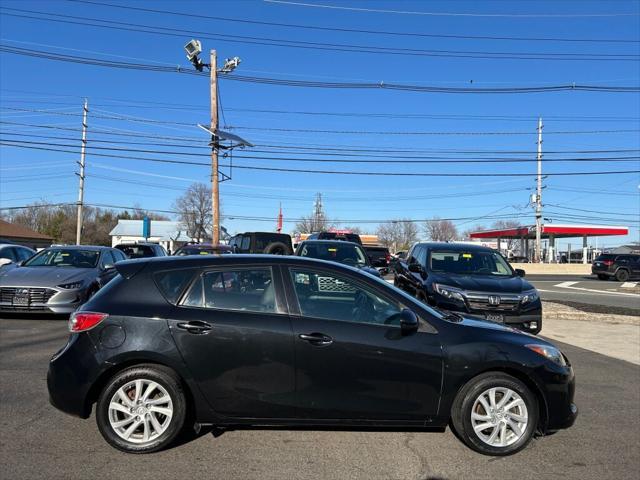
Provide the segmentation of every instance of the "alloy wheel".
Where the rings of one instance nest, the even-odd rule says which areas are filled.
[[[108,408],[108,418],[110,426],[119,437],[128,442],[140,445],[155,441],[169,428],[173,415],[173,402],[167,390],[157,382],[147,379],[136,379],[120,387],[111,398]]]
[[[525,401],[517,392],[505,387],[495,387],[482,392],[475,401],[471,410],[471,424],[476,435],[485,443],[493,447],[506,447],[515,443],[525,435],[529,421],[529,417]]]

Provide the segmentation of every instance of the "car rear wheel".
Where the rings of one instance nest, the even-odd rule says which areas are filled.
[[[131,453],[150,453],[164,448],[174,440],[184,425],[186,413],[186,400],[180,381],[172,371],[164,367],[153,365],[142,365],[123,370],[110,379],[99,397],[96,410],[96,421],[101,434],[110,445],[120,450]]]
[[[608,278],[608,276],[603,274],[598,274],[597,277],[599,280],[607,280]]]
[[[629,274],[628,270],[620,269],[616,272],[615,276],[616,280],[620,282],[626,282],[629,278]]]
[[[513,454],[525,448],[532,438],[537,427],[538,419],[538,404],[535,395],[519,380],[509,375],[499,372],[489,372],[473,379],[460,391],[453,405],[452,422],[454,429],[463,442],[476,451],[486,455],[501,456]]]

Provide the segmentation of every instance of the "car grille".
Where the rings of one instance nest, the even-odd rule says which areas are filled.
[[[31,309],[38,309],[45,308],[40,305],[33,305],[36,304],[45,304],[57,291],[52,289],[44,288],[12,287],[2,287],[0,290],[0,303],[4,304],[3,308],[7,307],[12,308],[22,309],[26,308]],[[28,296],[29,301],[27,305],[14,305],[15,294]]]
[[[469,307],[471,310],[494,311],[514,311],[518,309],[521,299],[519,295],[492,294],[480,293],[467,293],[466,295]],[[497,304],[491,302],[496,302],[496,298],[498,299]]]

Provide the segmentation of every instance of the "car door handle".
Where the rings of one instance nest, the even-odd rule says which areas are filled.
[[[192,321],[190,322],[182,323],[178,323],[177,326],[179,328],[185,330],[190,333],[197,334],[206,334],[212,329],[211,325],[205,322],[199,321]]]
[[[300,334],[299,337],[301,339],[307,341],[313,345],[322,346],[329,345],[334,341],[330,336],[320,333],[311,333],[309,334]]]

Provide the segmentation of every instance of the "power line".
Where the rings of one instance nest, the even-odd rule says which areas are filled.
[[[459,164],[478,163],[482,164],[489,163],[522,163],[537,162],[535,158],[472,158],[440,157],[433,156],[429,157],[396,157],[384,156],[385,160],[366,158],[368,159],[320,158],[278,157],[234,154],[233,159],[249,159],[298,162],[347,163],[362,163],[367,164],[371,163],[394,164],[438,164],[442,163]],[[168,155],[208,157],[208,153],[199,153],[161,150],[135,149],[128,147],[117,147],[86,145],[87,149]],[[636,162],[640,160],[640,156],[626,156],[624,157],[600,157],[560,158],[545,158],[545,162],[627,162]],[[77,147],[73,144],[62,144],[58,143],[3,139],[4,145],[46,145],[52,147]]]
[[[443,177],[524,177],[534,175],[530,173],[507,173],[503,172],[493,173],[467,173],[417,172],[370,172],[322,170],[267,167],[240,165],[233,165],[233,168],[250,170],[276,172],[320,174],[341,175],[384,176],[420,176]],[[209,166],[208,163],[179,160],[173,160],[98,153],[93,152],[91,155],[110,158],[122,158],[126,159],[161,163],[203,166]],[[545,176],[582,176],[625,174],[640,173],[640,170],[620,170],[616,171],[565,172],[546,173]],[[8,146],[16,148],[33,149],[38,150],[77,154],[79,152],[72,150],[66,150],[28,145],[13,144],[1,140],[0,145]],[[232,167],[228,165],[222,165],[222,167]]]
[[[429,50],[409,48],[322,42],[315,42],[277,38],[236,35],[224,33],[211,34],[207,32],[108,20],[104,19],[4,7],[2,15],[33,20],[72,24],[168,36],[175,36],[196,35],[202,38],[244,44],[254,44],[262,46],[356,53],[378,54],[408,56],[489,59],[536,60],[600,61],[633,61],[640,58],[637,54],[610,54],[604,53],[510,52],[472,51],[442,50]],[[48,17],[25,15],[25,13],[40,15],[47,15]],[[9,13],[5,11],[19,12],[21,14]]]
[[[230,74],[219,77],[220,79],[250,83],[311,88],[384,90],[404,91],[420,93],[480,94],[509,94],[542,93],[569,91],[586,91],[593,92],[626,93],[640,92],[640,87],[636,86],[581,85],[577,84],[518,87],[452,87],[413,85],[380,82],[376,83],[334,82],[324,82],[245,76],[234,74]],[[175,68],[152,65],[136,64],[127,62],[102,60],[93,58],[59,54],[51,52],[20,49],[0,44],[0,52],[23,56],[27,56],[44,59],[113,68],[194,75],[204,75],[195,70],[179,66]]]
[[[500,13],[471,13],[420,11],[405,11],[342,6],[290,1],[288,0],[264,0],[265,2],[293,6],[361,12],[392,14],[432,16],[438,17],[442,16],[463,17],[482,17],[493,18],[497,17],[514,18],[588,18],[611,17],[631,17],[640,15],[640,14],[633,12],[595,13],[538,13],[522,14]]]
[[[280,27],[321,31],[331,31],[335,32],[369,34],[408,37],[439,38],[485,40],[498,40],[549,42],[576,42],[599,43],[640,43],[638,40],[616,39],[600,39],[541,37],[486,36],[478,35],[429,34],[425,33],[409,32],[387,31],[346,28],[306,25],[252,20],[205,15],[155,9],[136,7],[129,5],[122,5],[82,0],[66,0],[74,2],[135,11],[141,11],[151,13],[158,13],[191,18],[206,19],[228,22]]]

